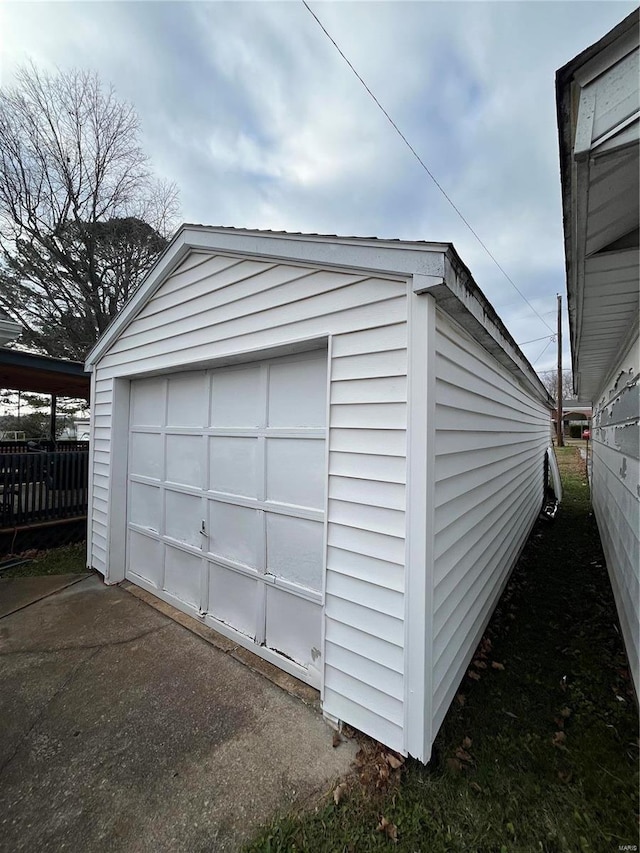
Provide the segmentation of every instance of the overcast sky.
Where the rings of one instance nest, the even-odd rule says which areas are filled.
[[[11,85],[15,68],[29,59],[46,68],[91,68],[138,109],[144,144],[158,175],[176,182],[180,190],[182,220],[204,224],[452,242],[519,344],[551,333],[507,281],[401,141],[301,2],[5,2],[0,4],[1,85]],[[554,83],[556,70],[607,32],[638,5],[630,2],[320,2],[309,0],[312,8],[472,226],[551,328],[555,329],[556,293],[566,294],[564,267]],[[555,344],[541,340],[521,347],[539,372],[555,367]]]

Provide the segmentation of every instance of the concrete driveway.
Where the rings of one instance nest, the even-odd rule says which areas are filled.
[[[169,616],[185,619],[163,604],[163,613],[126,589],[105,586],[97,576],[0,580],[0,850],[5,851],[187,851],[237,851],[270,816],[332,789],[335,780],[349,770],[356,748],[348,741],[333,749],[332,732],[317,711],[317,694],[204,628],[200,637]],[[273,683],[263,672],[276,678],[296,696]]]

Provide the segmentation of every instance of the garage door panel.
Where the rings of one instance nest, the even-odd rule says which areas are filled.
[[[162,513],[162,495],[160,487],[148,485],[136,482],[131,482],[129,494],[130,506],[130,521],[139,526],[147,528],[152,532],[159,533],[161,525]]]
[[[129,459],[129,474],[147,477],[160,481],[163,476],[163,438],[161,434],[133,433],[131,437]]]
[[[212,379],[210,426],[218,428],[257,428],[264,425],[264,398],[261,387],[261,367],[246,368],[213,372]]]
[[[164,420],[165,380],[161,378],[154,378],[143,380],[139,380],[132,384],[131,405],[131,426],[161,426]]]
[[[256,634],[258,599],[258,581],[211,562],[210,569],[208,611],[213,617],[248,636],[254,641]]]
[[[321,626],[321,606],[315,603],[280,590],[276,587],[267,587],[266,618],[266,644],[268,648],[284,654],[303,666],[319,665]]]
[[[323,561],[323,540],[324,528],[322,522],[271,513],[267,513],[267,569],[269,573],[317,591],[322,590]]]
[[[260,644],[260,654],[292,671],[281,655],[309,669],[308,681],[317,685],[321,634],[324,557],[326,465],[325,449],[327,358],[324,351],[209,370],[197,370],[132,382],[129,460],[127,576],[185,610],[202,613],[225,634],[235,630],[239,645]]]
[[[168,490],[165,493],[165,535],[189,545],[200,548],[202,544],[201,524],[204,518],[203,511],[203,502],[201,497],[174,491]]]
[[[169,377],[168,384],[167,425],[175,427],[203,427],[207,425],[208,389],[208,377],[205,371],[197,373],[179,374]]]
[[[325,447],[323,440],[294,438],[268,438],[266,449],[267,464],[266,487],[267,500],[322,510],[324,505]]]
[[[221,501],[209,500],[209,510],[210,552],[222,558],[254,568],[258,567],[259,545],[262,539],[262,527],[261,514],[256,510]]]
[[[258,439],[251,437],[215,436],[209,439],[210,445],[210,454],[209,489],[215,491],[251,498],[258,498],[259,481],[258,460]]]
[[[271,364],[269,368],[269,400],[268,423],[270,427],[324,427],[326,423],[326,386],[327,372],[326,357],[307,360]]]
[[[129,534],[129,563],[130,571],[157,587],[161,586],[163,567],[163,560],[162,547],[159,541],[130,529]]]
[[[202,558],[187,553],[169,545],[165,545],[165,562],[164,585],[165,591],[191,606],[199,608],[200,604],[201,586]]]
[[[205,487],[204,479],[205,471],[203,438],[199,435],[167,435],[167,466],[166,477],[167,481],[200,489]]]

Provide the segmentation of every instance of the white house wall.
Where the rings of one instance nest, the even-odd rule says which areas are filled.
[[[436,320],[436,397],[433,634],[433,732],[437,731],[511,570],[541,509],[544,483],[543,455],[550,442],[550,412],[523,390],[514,378],[470,337],[438,312]]]
[[[192,253],[159,289],[96,365],[93,440],[91,525],[89,550],[94,568],[109,576],[108,513],[112,454],[126,450],[111,446],[111,426],[114,380],[176,369],[199,368],[238,354],[273,348],[312,338],[331,337],[329,373],[329,458],[325,644],[324,710],[397,749],[403,748],[404,571],[407,393],[407,281],[228,256]]]
[[[640,347],[636,333],[635,342],[620,360],[594,405],[592,438],[593,442],[592,471],[592,502],[597,521],[636,689],[640,690],[638,667],[638,653],[640,646],[640,542],[640,387],[638,383],[640,368]]]

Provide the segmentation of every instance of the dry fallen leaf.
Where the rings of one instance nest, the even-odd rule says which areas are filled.
[[[455,771],[453,772],[458,772],[462,771],[463,767],[462,763],[456,758],[447,758],[447,764],[450,770]]]
[[[562,731],[556,731],[552,740],[553,745],[560,748],[564,748],[564,744],[566,740],[566,734]]]
[[[334,801],[336,805],[338,805],[346,791],[347,787],[347,782],[342,782],[334,789],[333,794]]]
[[[572,771],[558,771],[558,776],[561,781],[567,784],[571,781],[572,777]]]
[[[464,749],[468,749],[471,747],[472,743],[472,739],[467,736],[465,737],[464,737],[462,742],[462,746]]]
[[[404,757],[398,757],[391,753],[387,753],[386,758],[387,761],[391,767],[391,768],[395,770],[401,767],[404,762]]]
[[[479,681],[481,676],[477,673],[471,670],[470,669],[467,673],[468,677],[472,679],[472,680]]]
[[[492,661],[491,666],[493,669],[503,671],[505,668],[504,664],[501,663],[496,661]]]
[[[341,741],[341,737],[339,732],[334,730],[332,744],[333,748],[337,748],[340,745]]]
[[[459,747],[455,753],[456,757],[461,761],[468,762],[472,762],[472,756],[463,748]]]
[[[473,664],[476,668],[481,669],[485,669],[487,668],[487,664],[483,661],[478,659],[473,659]]]
[[[464,694],[458,693],[456,696],[456,700],[460,706],[464,706],[466,702],[466,697]]]
[[[482,789],[480,785],[473,781],[471,782],[470,783],[470,787],[474,792],[478,793],[482,793]]]
[[[387,835],[390,840],[397,842],[398,837],[397,834],[397,828],[395,824],[391,823],[383,816],[380,821],[377,827],[377,831],[382,832]]]
[[[571,709],[565,706],[560,711],[561,718],[562,717],[566,719],[572,714]]]

